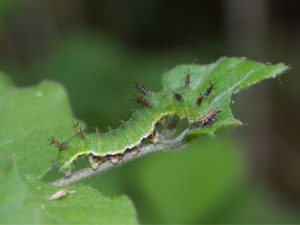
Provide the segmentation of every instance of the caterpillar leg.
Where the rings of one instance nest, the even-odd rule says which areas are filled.
[[[157,143],[158,143],[159,139],[158,138],[158,133],[156,129],[153,130],[155,131],[151,132],[153,133],[149,135],[148,138],[149,141],[154,144]]]
[[[128,149],[127,148],[126,153],[129,153],[133,155],[137,155],[140,151],[138,146],[136,147],[132,147],[134,148]]]
[[[66,163],[60,168],[59,169],[60,172],[64,173],[65,176],[68,177],[71,175],[72,169],[72,164],[67,162],[68,163]]]
[[[167,127],[167,129],[172,130],[170,129],[175,129],[177,125],[178,121],[178,118],[177,117],[173,117],[169,123]]]
[[[88,157],[89,162],[92,169],[94,169],[94,170],[98,168],[101,162],[102,157],[101,156],[97,156],[92,154],[91,153]]]
[[[118,163],[123,156],[123,154],[117,154],[109,156],[109,158],[110,162],[114,164]]]
[[[173,117],[165,129],[160,132],[159,137],[158,136],[159,141],[167,139],[171,137],[176,131],[176,127],[178,122],[178,118],[177,117]]]
[[[66,161],[59,169],[60,172],[64,173],[66,177],[69,177],[71,174],[72,170],[74,166],[73,164],[77,159],[80,155],[81,154],[76,154],[78,155],[73,156],[70,160]]]

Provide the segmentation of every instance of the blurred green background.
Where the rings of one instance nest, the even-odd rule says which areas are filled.
[[[276,63],[283,62],[291,66],[293,69],[279,79],[266,81],[235,97],[234,114],[247,125],[230,131],[219,133],[216,138],[200,138],[183,151],[159,154],[147,157],[84,182],[90,185],[109,196],[127,194],[133,201],[137,210],[140,223],[300,223],[299,211],[300,207],[300,145],[299,132],[300,122],[299,79],[300,37],[300,2],[296,0],[218,0],[212,1],[136,0],[0,0],[0,68],[8,74],[20,86],[27,86],[35,84],[44,79],[57,80],[66,87],[76,117],[86,122],[91,131],[96,125],[105,129],[109,124],[113,127],[119,126],[119,116],[128,119],[132,105],[130,99],[134,90],[133,81],[142,83],[151,90],[160,90],[160,75],[178,64],[199,63],[210,63],[222,56],[244,56],[254,60]]]

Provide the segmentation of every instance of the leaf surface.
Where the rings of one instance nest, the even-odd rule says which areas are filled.
[[[233,116],[230,106],[232,95],[237,93],[246,88],[259,82],[264,79],[273,78],[285,72],[289,67],[281,63],[273,65],[260,63],[242,58],[224,57],[214,63],[205,65],[182,65],[178,66],[164,74],[162,79],[163,89],[174,88],[180,87],[184,83],[187,73],[191,74],[190,86],[194,91],[199,91],[199,95],[204,93],[211,84],[215,84],[215,89],[212,97],[208,99],[210,105],[204,109],[204,113],[214,109],[219,109],[221,113],[216,123],[206,128],[201,128],[195,129],[190,132],[190,135],[208,134],[212,135],[219,129],[233,127],[241,124],[242,123]]]
[[[1,191],[1,197],[12,196],[0,202],[0,216],[4,223],[25,223],[54,224],[109,224],[113,223],[118,224],[136,224],[137,220],[132,202],[125,196],[110,198],[104,196],[99,192],[87,186],[81,185],[75,185],[67,188],[67,195],[57,200],[50,201],[49,197],[63,188],[57,188],[53,187],[49,184],[39,180],[39,176],[49,167],[56,158],[57,152],[50,147],[48,139],[53,135],[65,138],[69,137],[73,134],[72,125],[73,116],[65,90],[62,86],[54,82],[45,81],[33,87],[25,88],[16,88],[7,79],[4,75],[0,75],[0,90],[1,94],[0,101],[0,159],[5,162],[10,162],[12,156],[16,157],[18,170],[14,167],[1,170]],[[55,177],[55,172],[51,174]],[[8,211],[9,208],[13,209]]]

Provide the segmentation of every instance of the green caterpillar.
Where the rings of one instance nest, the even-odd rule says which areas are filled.
[[[145,140],[156,142],[157,128],[160,122],[167,117],[176,117],[181,120],[186,119],[189,124],[206,127],[213,123],[221,111],[216,108],[208,108],[208,101],[216,87],[212,82],[208,83],[208,87],[203,94],[190,88],[191,76],[190,72],[188,71],[183,82],[181,87],[169,89],[155,93],[149,91],[142,85],[136,84],[137,90],[143,95],[134,99],[135,102],[143,106],[143,108],[136,110],[133,114],[132,118],[125,122],[121,120],[121,126],[114,130],[110,130],[105,133],[94,133],[86,134],[75,124],[76,135],[66,141],[60,141],[52,137],[51,144],[56,145],[59,150],[58,161],[58,165],[61,171],[68,177],[71,173],[73,162],[80,156],[88,156],[90,164],[93,169],[97,169],[101,162],[108,160],[115,164],[124,154],[129,153],[133,154],[138,153],[138,150]],[[203,113],[205,107],[208,109]]]
[[[273,78],[290,68],[281,63],[274,65],[258,63],[253,61],[242,58],[231,58],[223,57],[214,63],[206,65],[180,65],[163,76],[163,90],[157,93],[149,91],[142,85],[136,85],[141,95],[133,100],[144,107],[135,111],[130,119],[127,122],[121,121],[121,126],[114,130],[110,130],[105,133],[96,132],[85,134],[75,123],[75,128],[76,134],[66,141],[62,141],[52,138],[50,143],[55,145],[59,150],[57,164],[60,170],[68,177],[71,173],[73,162],[80,156],[84,156],[88,157],[90,164],[93,169],[97,169],[101,163],[108,160],[115,163],[126,154],[133,154],[138,153],[141,146],[148,142],[157,142],[158,125],[166,118],[174,118],[187,121],[190,128],[189,135],[206,134],[213,134],[215,130],[223,128],[233,127],[241,124],[241,121],[235,119],[230,108],[231,96],[235,93],[252,85],[265,78]],[[217,84],[211,81],[218,81]]]

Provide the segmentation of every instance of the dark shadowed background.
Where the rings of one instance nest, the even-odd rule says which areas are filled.
[[[157,154],[137,161],[85,182],[109,196],[127,194],[133,201],[137,209],[139,221],[143,223],[295,223],[300,222],[300,140],[299,136],[300,118],[300,80],[299,76],[300,42],[300,1],[294,0],[204,0],[198,1],[151,0],[0,0],[0,68],[6,73],[20,86],[27,86],[35,84],[44,79],[56,80],[66,86],[76,118],[86,121],[89,128],[96,126],[107,128],[108,124],[115,128],[119,123],[119,117],[128,118],[135,80],[152,90],[159,90],[161,73],[179,64],[196,63],[210,63],[222,56],[241,56],[260,61],[274,63],[283,62],[291,66],[292,70],[278,79],[268,80],[234,97],[233,112],[246,125],[236,129],[218,134],[214,139],[203,137],[193,143],[184,151],[173,153]]]

